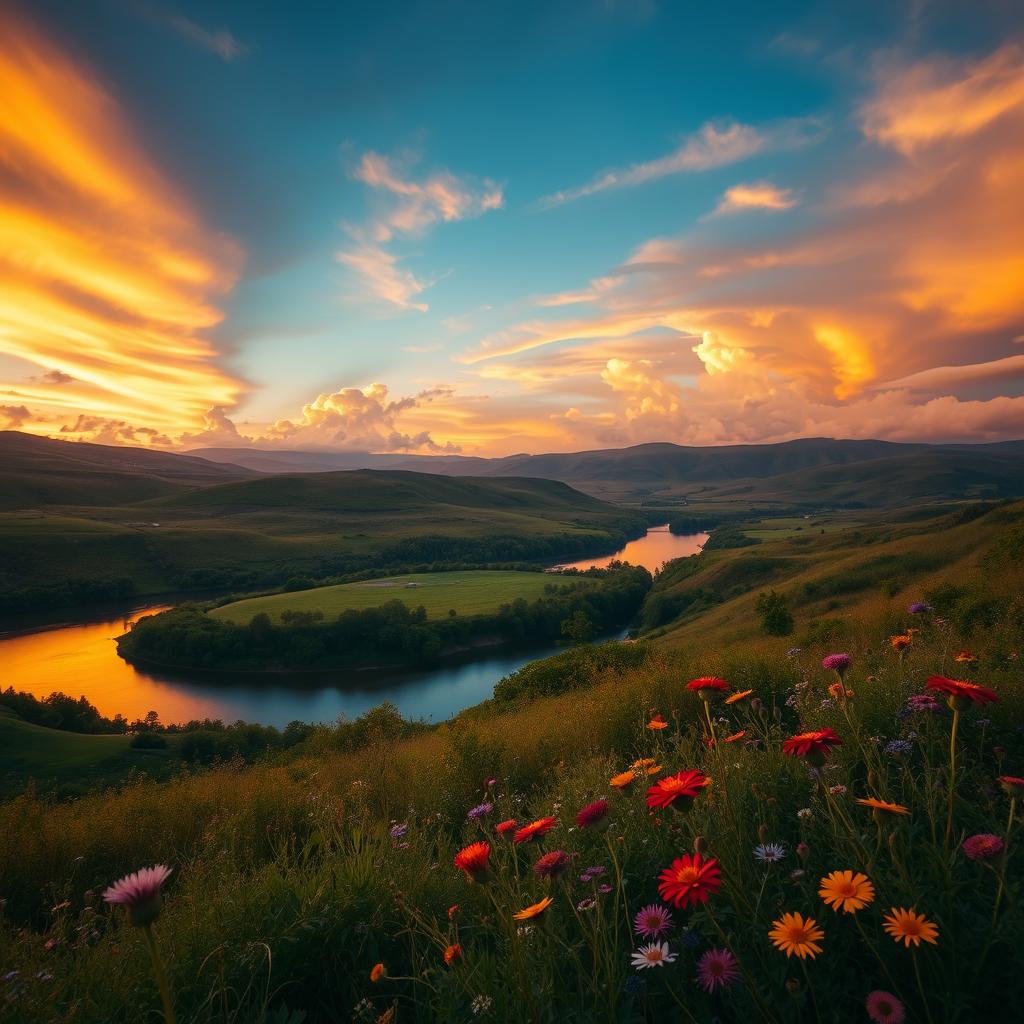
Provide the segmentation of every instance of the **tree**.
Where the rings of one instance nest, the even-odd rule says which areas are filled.
[[[759,595],[755,603],[755,610],[762,619],[762,628],[767,635],[779,636],[786,636],[792,634],[794,627],[794,618],[787,606],[786,597],[772,590]]]
[[[593,622],[583,610],[577,609],[572,616],[561,623],[561,634],[563,639],[575,645],[583,645],[592,639],[595,631]]]

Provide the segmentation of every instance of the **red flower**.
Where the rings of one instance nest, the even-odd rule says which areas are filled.
[[[460,944],[448,945],[444,953],[444,960],[447,966],[451,966],[460,962],[463,960],[463,952]]]
[[[518,822],[514,819],[509,819],[496,825],[495,830],[498,834],[504,836],[513,831],[517,828]]]
[[[548,853],[539,858],[533,869],[535,874],[541,878],[556,878],[563,874],[571,862],[571,856],[564,851],[559,850]]]
[[[806,757],[817,760],[821,760],[830,753],[832,747],[842,745],[842,739],[830,728],[825,728],[821,730],[807,732],[796,735],[784,741],[782,747],[783,754],[798,757]]]
[[[961,708],[966,706],[967,701],[980,705],[997,702],[999,699],[997,694],[990,689],[970,682],[953,680],[940,676],[931,676],[926,683],[927,689],[947,694],[950,699],[950,707],[954,706],[954,701],[960,704]]]
[[[608,823],[609,804],[607,800],[601,799],[587,805],[580,810],[576,816],[576,824],[582,828],[594,827],[598,828],[607,827]]]
[[[726,680],[717,677],[699,677],[690,681],[686,687],[688,691],[696,692],[702,700],[709,700],[729,691],[730,687]]]
[[[1011,776],[1001,776],[996,779],[1008,796],[1015,797],[1024,796],[1024,778]]]
[[[678,809],[684,810],[689,808],[694,798],[700,794],[701,790],[710,785],[710,779],[698,770],[685,770],[657,781],[647,792],[647,807],[652,808],[669,808],[679,803]]]
[[[698,853],[691,855],[687,854],[674,860],[669,868],[665,869],[659,877],[659,892],[664,900],[671,902],[678,908],[684,908],[688,905],[707,902],[709,896],[721,889],[721,878],[718,863],[714,858],[705,859]]]
[[[489,859],[491,851],[490,843],[485,842],[476,842],[463,849],[455,855],[453,862],[455,867],[465,872],[471,882],[483,883],[489,879]]]
[[[535,821],[517,830],[513,837],[513,843],[519,844],[541,838],[548,832],[557,826],[557,820],[552,817],[546,817]]]

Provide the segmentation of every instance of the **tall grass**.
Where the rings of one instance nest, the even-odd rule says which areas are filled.
[[[1001,774],[1024,775],[1019,614],[1009,605],[1001,621],[972,638],[979,661],[967,671],[1000,694],[1000,703],[963,713],[957,750],[953,842],[945,844],[951,716],[901,711],[931,673],[955,674],[953,657],[966,640],[932,616],[912,617],[891,607],[847,625],[841,647],[853,654],[848,701],[829,696],[822,648],[786,654],[784,641],[765,640],[738,650],[652,650],[639,665],[597,674],[589,688],[502,709],[489,704],[437,730],[395,741],[383,726],[356,752],[334,750],[330,732],[319,732],[292,764],[233,766],[56,805],[29,795],[0,807],[0,1016],[11,1021],[140,1022],[160,1019],[159,1001],[139,936],[99,902],[101,888],[128,870],[159,861],[175,866],[157,931],[168,959],[178,1021],[292,1024],[356,1019],[414,1021],[861,1021],[868,992],[885,988],[906,1003],[908,1020],[942,1023],[1005,1019],[1024,994],[1017,958],[1024,935],[1018,820],[1005,860],[973,861],[962,852],[965,835],[1007,832],[1009,802],[994,780]],[[658,898],[657,875],[699,841],[722,867],[724,885],[704,905],[672,912],[671,964],[637,973],[630,965],[633,914]],[[608,780],[640,758],[654,758],[662,773],[698,767],[714,779],[687,814],[647,812],[644,776],[620,796]],[[558,881],[539,880],[531,869],[540,851],[498,836],[493,825],[506,818],[528,821],[549,815],[561,822],[543,844],[572,854],[572,868]],[[825,933],[822,954],[801,964],[776,950],[767,936],[773,921],[789,910],[814,918]],[[856,914],[835,913],[817,896],[821,877],[845,869],[865,872],[876,888],[875,902]],[[718,674],[752,697],[712,708],[718,737],[745,731],[739,741],[707,747],[702,706],[685,681]],[[938,945],[907,951],[882,930],[882,917],[893,907],[913,908],[939,927]],[[805,762],[782,754],[782,740],[796,731],[828,727],[844,740],[816,778]],[[695,981],[697,957],[716,946],[732,949],[742,968],[740,979],[719,994],[707,995]],[[492,843],[493,883],[471,886],[451,862],[456,851],[478,838]],[[606,834],[575,827],[576,810],[601,796],[611,800],[611,825]],[[869,796],[907,806],[910,815],[873,813],[854,801]],[[554,901],[540,917],[520,923],[511,915],[550,894]],[[902,658],[889,645],[890,633],[921,627]],[[753,848],[777,842],[787,851],[779,863],[761,864]],[[467,809],[487,799],[496,806],[479,824],[466,818]],[[653,709],[670,722],[660,733],[645,727]],[[464,958],[448,966],[443,952],[457,943]],[[578,879],[586,866],[606,869],[592,882]],[[388,972],[375,983],[369,973],[377,962]]]

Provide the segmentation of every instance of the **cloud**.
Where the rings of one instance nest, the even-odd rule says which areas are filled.
[[[4,95],[0,116],[0,323],[5,354],[40,371],[13,385],[32,414],[32,431],[78,435],[73,427],[103,421],[146,425],[131,436],[161,438],[200,422],[210,406],[234,406],[242,385],[217,365],[215,350],[202,333],[223,319],[215,299],[233,287],[242,257],[235,244],[205,227],[188,201],[145,155],[117,102],[87,68],[71,60],[28,23],[7,12],[0,16],[0,87]]]
[[[17,430],[32,419],[32,415],[29,409],[24,405],[17,406],[9,405],[0,405],[0,420],[3,424],[3,429],[12,429]]]
[[[159,25],[167,27],[189,42],[218,56],[226,62],[231,62],[240,58],[248,53],[248,47],[227,29],[211,30],[182,15],[155,3],[143,2],[128,8],[135,13]]]
[[[738,184],[726,190],[711,216],[718,216],[732,214],[754,209],[774,211],[781,211],[793,208],[799,202],[792,190],[779,188],[766,180],[749,184]]]
[[[695,133],[686,138],[670,153],[653,160],[606,172],[587,184],[557,192],[542,199],[540,205],[547,208],[576,200],[609,190],[633,187],[671,175],[708,170],[745,160],[759,153],[770,150],[799,148],[816,140],[821,135],[822,123],[818,118],[802,118],[756,127],[729,120],[707,122]]]
[[[418,278],[413,272],[398,266],[399,258],[383,247],[400,236],[417,237],[439,222],[449,223],[477,217],[504,205],[502,188],[490,179],[459,178],[446,170],[437,172],[420,181],[411,178],[406,167],[393,159],[371,151],[364,154],[352,173],[352,177],[385,196],[387,203],[368,224],[343,226],[357,246],[337,253],[337,259],[355,273],[372,298],[405,310],[427,311],[427,304],[413,300],[436,281]]]

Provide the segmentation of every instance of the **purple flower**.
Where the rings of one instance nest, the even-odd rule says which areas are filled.
[[[932,605],[925,602],[914,602],[908,606],[908,612],[911,614],[925,614],[933,612],[934,608]]]
[[[965,839],[962,844],[962,848],[966,856],[973,860],[988,860],[999,856],[1005,850],[1005,845],[1002,839],[994,834],[976,834]]]
[[[739,974],[738,964],[733,954],[725,949],[714,948],[705,952],[697,961],[697,981],[706,992],[713,993],[718,987],[726,987],[738,978]]]
[[[913,752],[913,744],[907,740],[903,739],[893,739],[886,744],[884,748],[884,752],[891,757],[897,758],[908,755]]]
[[[603,866],[594,866],[586,868],[579,876],[580,881],[588,883],[605,874],[607,869]]]
[[[467,812],[467,818],[473,820],[479,820],[492,812],[494,808],[493,804],[489,802],[484,802],[474,807]]]
[[[611,885],[605,884],[601,884],[598,888],[598,892],[604,895],[609,894],[614,890]]]
[[[171,868],[165,865],[156,865],[123,877],[105,890],[102,898],[108,903],[126,905],[130,923],[135,926],[147,926],[153,923],[159,915],[161,907],[161,888],[172,872]]]
[[[759,845],[754,848],[753,853],[755,859],[764,864],[771,864],[779,861],[786,856],[786,849],[782,844],[776,843],[765,843]]]
[[[822,661],[822,667],[827,670],[835,671],[841,678],[852,663],[852,658],[850,654],[846,653],[833,653],[825,657]]]
[[[592,909],[596,906],[596,900],[592,897],[586,897],[577,904],[577,910],[582,912]]]
[[[392,827],[389,832],[391,838],[396,839],[402,838],[408,831],[408,823],[403,823],[401,824],[397,824]]]
[[[906,711],[910,713],[919,712],[927,712],[937,714],[943,713],[943,708],[935,698],[929,693],[911,695],[907,699],[905,707]]]
[[[672,924],[672,917],[669,909],[660,904],[650,904],[639,911],[636,915],[634,921],[634,929],[635,933],[645,938],[654,938],[659,937],[668,931]]]

